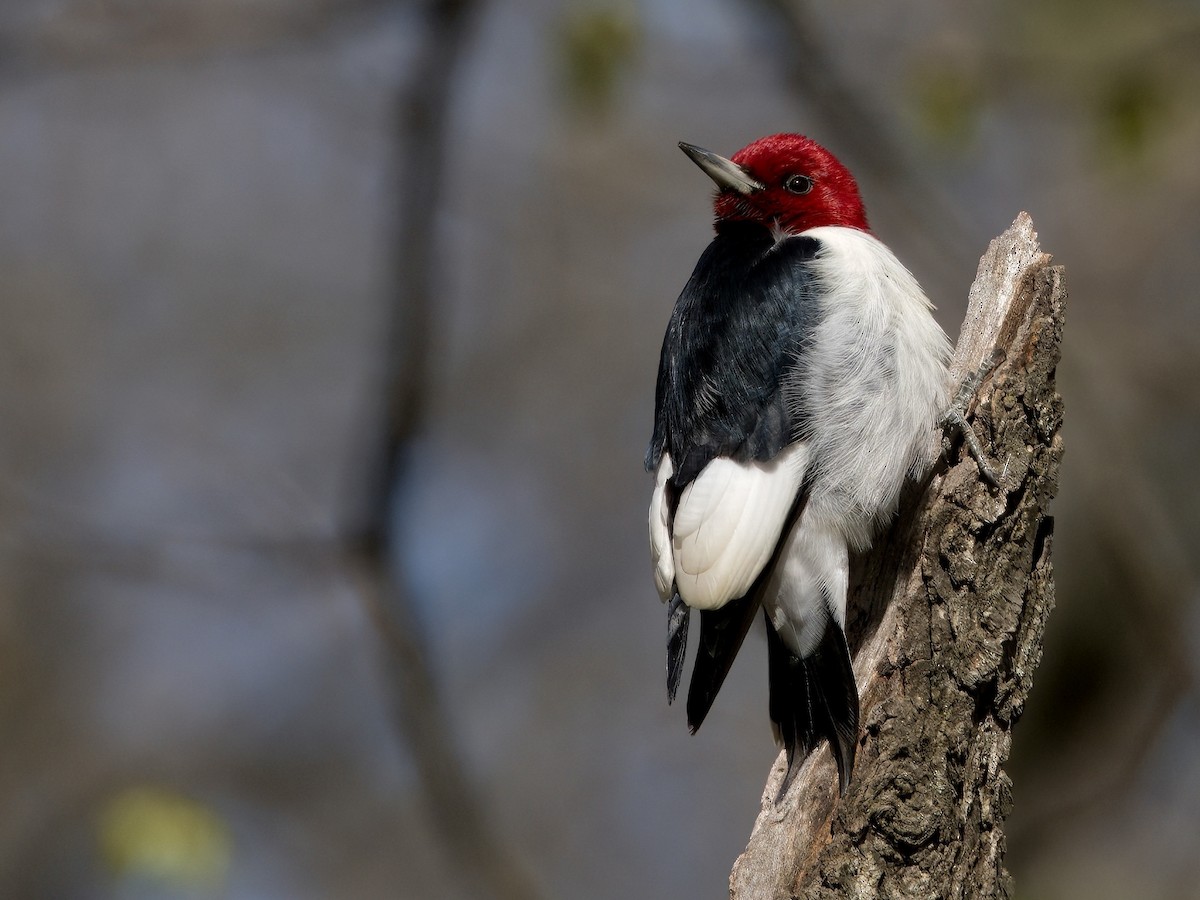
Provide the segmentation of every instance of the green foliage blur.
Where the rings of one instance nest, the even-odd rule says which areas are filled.
[[[575,112],[599,116],[609,110],[635,58],[640,41],[640,27],[635,10],[631,5],[617,7],[598,7],[572,12],[565,17],[559,35],[561,46],[562,78],[569,105]]]
[[[224,823],[211,809],[192,799],[159,786],[139,785],[120,791],[101,810],[97,827],[98,840],[104,862],[114,877],[121,882],[141,881],[159,884],[164,890],[198,889],[217,892],[225,882],[230,863],[231,841]]]

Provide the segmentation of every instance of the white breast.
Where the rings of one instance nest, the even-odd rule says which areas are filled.
[[[885,245],[864,231],[840,227],[820,227],[803,233],[820,241],[821,249],[812,263],[822,308],[821,320],[803,353],[796,378],[788,388],[789,402],[801,403],[806,413],[806,438],[811,444],[813,469],[808,514],[838,527],[856,550],[866,546],[876,525],[893,512],[906,475],[924,472],[932,460],[935,424],[946,403],[946,365],[950,352],[949,340],[931,315],[932,306],[916,281]]]

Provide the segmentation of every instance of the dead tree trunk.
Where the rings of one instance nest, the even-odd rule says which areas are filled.
[[[736,900],[779,898],[1009,898],[1012,881],[1004,867],[1004,820],[1011,807],[1010,780],[1004,772],[1013,725],[1023,709],[1041,655],[1044,626],[1054,598],[1050,556],[1053,521],[1046,511],[1056,487],[1061,454],[1062,402],[1055,388],[1066,294],[1062,271],[1039,249],[1029,216],[1022,213],[982,258],[950,373],[957,386],[998,350],[999,362],[970,400],[969,417],[1001,480],[1000,489],[989,487],[965,452],[940,464],[925,485],[911,489],[899,518],[872,551],[854,563],[849,630],[864,713],[857,762],[849,792],[838,800],[833,759],[823,749],[812,754],[781,804],[773,803],[784,769],[782,753],[770,775],[749,844],[730,874],[730,896]]]

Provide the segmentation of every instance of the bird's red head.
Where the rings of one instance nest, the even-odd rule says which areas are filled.
[[[679,145],[719,186],[714,205],[717,221],[752,221],[793,234],[815,227],[833,225],[870,230],[854,177],[829,151],[809,138],[796,134],[778,134],[759,139],[726,159],[687,144]]]

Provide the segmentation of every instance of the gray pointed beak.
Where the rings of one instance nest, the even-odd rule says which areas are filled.
[[[713,180],[720,189],[730,189],[746,194],[763,189],[764,185],[754,179],[742,168],[728,159],[694,145],[679,141],[679,148]]]

